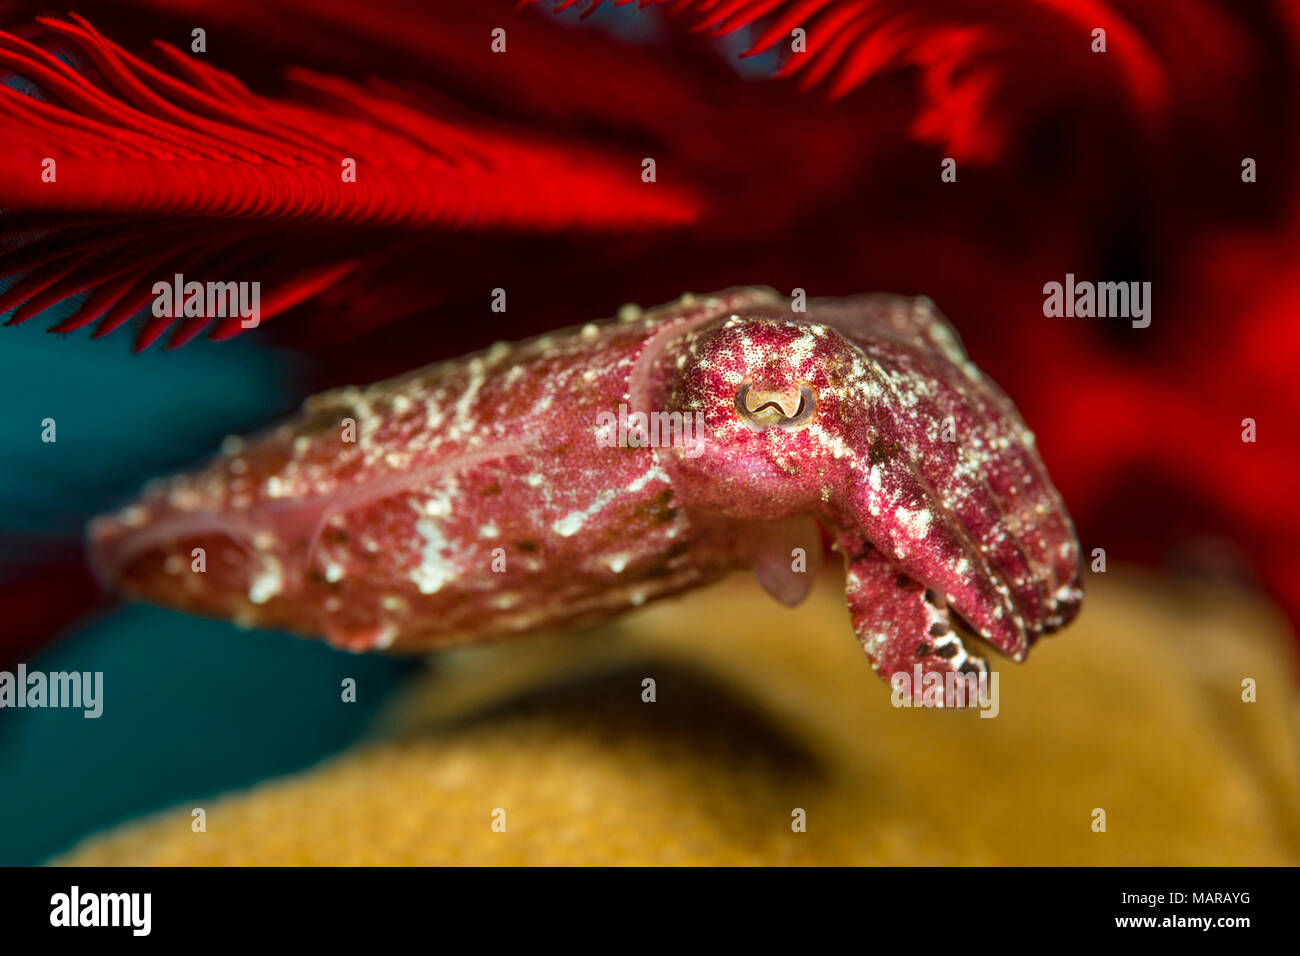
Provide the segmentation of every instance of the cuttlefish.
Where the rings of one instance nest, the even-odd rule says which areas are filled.
[[[971,363],[950,325],[929,299],[878,294],[799,301],[763,288],[739,288],[646,310],[625,307],[617,317],[432,365],[372,386],[341,388],[309,398],[295,417],[252,438],[230,437],[206,466],[155,482],[123,509],[91,521],[91,563],[105,584],[127,595],[244,625],[318,636],[347,649],[413,652],[567,625],[585,625],[716,580],[734,569],[751,569],[764,589],[791,607],[811,591],[827,537],[846,563],[848,616],[874,670],[888,681],[897,674],[986,675],[986,645],[1019,662],[1039,636],[1069,623],[1081,603],[1080,551],[1074,528],[1023,421],[1006,395]]]

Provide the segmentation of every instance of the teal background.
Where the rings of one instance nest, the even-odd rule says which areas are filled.
[[[198,806],[215,794],[310,765],[362,737],[384,699],[416,665],[407,661],[349,654],[288,635],[240,630],[232,625],[139,605],[119,606],[75,625],[24,659],[29,670],[103,671],[104,711],[99,719],[86,719],[78,709],[0,709],[0,864],[38,864],[93,831],[179,802]],[[66,337],[44,332],[66,310],[53,310],[20,326],[0,330],[0,554],[12,567],[31,538],[79,540],[87,516],[114,507],[151,477],[184,467],[214,452],[225,434],[254,430],[295,407],[303,394],[301,361],[250,334],[222,344],[197,339],[178,351],[131,354],[133,328],[124,328],[101,340],[90,340],[90,327]],[[358,682],[357,703],[343,703],[340,682],[349,676]],[[57,422],[57,443],[40,441],[42,418]]]

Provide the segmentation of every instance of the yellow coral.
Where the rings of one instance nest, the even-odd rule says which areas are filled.
[[[61,862],[84,864],[1297,864],[1300,860],[1294,666],[1284,624],[1241,596],[1160,585],[1133,572],[1092,579],[1084,613],[1076,627],[1037,646],[1024,668],[1000,661],[1000,714],[993,720],[966,713],[895,709],[856,646],[837,585],[824,581],[807,604],[791,612],[776,606],[743,579],[653,607],[597,632],[517,641],[445,654],[393,709],[380,738],[302,774],[206,803],[207,832],[193,833],[188,806],[88,841]],[[1242,679],[1257,681],[1258,703],[1242,702]],[[656,702],[642,702],[645,678],[655,680]],[[806,833],[791,830],[796,809],[806,813]],[[1092,830],[1097,807],[1106,811],[1106,832]]]

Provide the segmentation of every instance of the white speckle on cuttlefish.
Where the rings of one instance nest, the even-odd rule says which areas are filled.
[[[586,509],[572,511],[552,524],[552,530],[560,536],[567,537],[574,535],[583,527],[588,519],[601,510],[617,497],[623,494],[633,494],[642,490],[652,480],[670,483],[669,477],[656,463],[625,488],[618,488],[600,492]]]
[[[251,602],[259,605],[263,604],[281,592],[284,584],[283,568],[279,559],[271,555],[261,555],[262,567],[250,584],[248,597]]]
[[[454,562],[444,555],[452,550],[452,544],[444,535],[440,524],[426,518],[422,518],[417,521],[416,530],[425,541],[420,554],[421,563],[409,576],[422,594],[434,594],[457,576],[458,570]]]

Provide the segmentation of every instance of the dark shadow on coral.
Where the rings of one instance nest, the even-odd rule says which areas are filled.
[[[650,657],[618,664],[602,672],[562,678],[504,701],[492,704],[444,728],[448,731],[495,721],[512,721],[542,716],[599,738],[644,737],[658,748],[669,744],[688,746],[709,760],[761,759],[793,776],[820,777],[825,770],[813,752],[750,698],[708,672],[674,660]],[[643,682],[647,677],[655,680],[655,702],[643,701]]]
[[[404,732],[440,736],[509,728],[523,740],[540,723],[554,729],[558,737],[609,755],[623,775],[657,789],[656,800],[666,806],[688,806],[713,818],[742,847],[761,853],[756,841],[774,825],[784,829],[794,807],[813,807],[828,787],[829,774],[823,761],[810,747],[743,692],[706,671],[661,656],[607,663],[596,672],[561,677],[447,720],[421,721]],[[643,679],[655,680],[655,702],[643,701]]]

